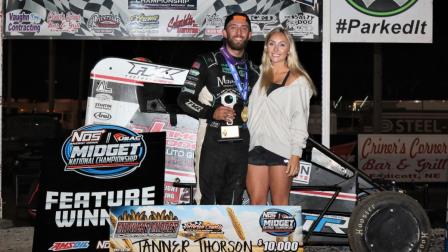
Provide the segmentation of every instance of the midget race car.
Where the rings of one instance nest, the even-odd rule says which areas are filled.
[[[431,229],[430,221],[424,210],[417,201],[399,190],[394,184],[380,184],[372,180],[363,172],[350,164],[310,137],[307,146],[303,153],[299,175],[294,178],[290,196],[290,204],[301,206],[303,218],[304,246],[317,245],[350,245],[352,251],[427,251],[429,248]],[[97,63],[91,72],[89,97],[88,95],[85,124],[110,124],[122,126],[137,132],[166,132],[165,175],[165,204],[192,204],[195,185],[194,158],[196,143],[196,133],[199,126],[198,120],[182,113],[175,103],[176,96],[183,84],[189,70],[134,60],[114,58],[106,58]]]

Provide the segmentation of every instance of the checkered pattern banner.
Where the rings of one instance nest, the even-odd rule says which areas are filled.
[[[130,39],[169,40],[221,40],[224,20],[227,15],[237,11],[247,13],[251,20],[253,35],[253,40],[263,40],[265,34],[274,27],[282,26],[290,31],[296,40],[313,41],[319,41],[321,36],[321,0],[176,0],[7,0],[4,12],[4,35],[6,39],[50,37],[57,39]]]

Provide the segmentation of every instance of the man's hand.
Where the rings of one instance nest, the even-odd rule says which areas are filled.
[[[219,120],[224,121],[231,120],[233,121],[236,115],[235,111],[231,108],[224,106],[220,106],[214,111],[213,118],[215,120]]]
[[[295,177],[298,173],[299,171],[299,167],[300,157],[295,155],[292,155],[288,163],[286,171],[287,176],[291,177]]]

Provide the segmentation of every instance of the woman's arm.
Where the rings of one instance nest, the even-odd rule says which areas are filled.
[[[293,96],[291,100],[292,104],[293,111],[291,115],[290,124],[291,150],[291,155],[301,157],[302,153],[302,149],[306,147],[306,141],[308,137],[308,122],[309,116],[310,100],[313,93],[307,82],[306,78],[301,78],[297,81],[299,81],[291,94]]]

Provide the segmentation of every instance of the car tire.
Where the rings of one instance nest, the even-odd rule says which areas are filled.
[[[431,232],[431,225],[429,219],[421,205],[414,199],[402,193],[386,191],[382,191],[368,196],[357,205],[351,215],[349,222],[348,237],[350,246],[352,251],[361,252],[367,251],[376,252],[382,252],[386,251],[390,252],[413,251],[428,251]]]

